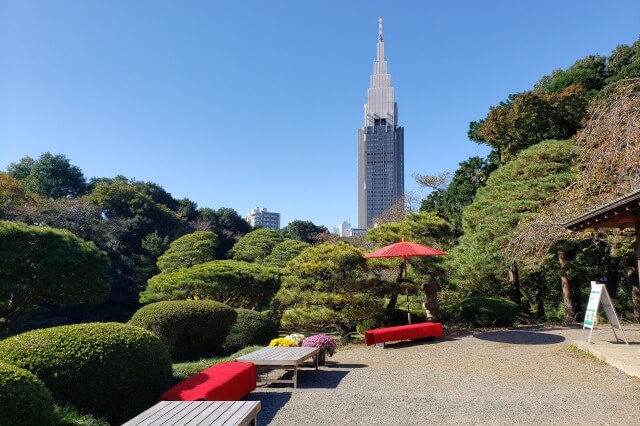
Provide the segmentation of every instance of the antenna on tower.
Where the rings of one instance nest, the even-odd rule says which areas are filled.
[[[379,32],[378,39],[379,41],[383,41],[382,24],[382,16],[379,16]]]

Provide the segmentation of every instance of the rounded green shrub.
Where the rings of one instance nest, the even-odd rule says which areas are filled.
[[[105,418],[110,422],[119,423],[150,407],[170,385],[172,377],[172,368],[170,356],[158,337],[143,329],[119,323],[86,323],[35,330],[14,336],[0,341],[0,360],[28,370],[36,375],[51,392],[58,405],[72,405],[82,412]]]
[[[20,425],[31,426],[50,425],[54,423],[54,402],[51,395],[42,382],[32,373],[24,369],[0,361],[0,426],[7,426]]]
[[[278,329],[276,323],[265,315],[256,311],[245,309],[236,309],[237,315],[236,323],[234,323],[223,347],[225,353],[230,354],[251,345],[266,345],[274,338],[278,336]]]
[[[187,301],[165,301],[153,303],[145,306],[136,312],[130,320],[130,324],[138,326],[154,332],[162,341],[171,354],[173,360],[179,361],[194,360],[222,353],[222,347],[237,316],[235,309],[219,302],[204,300],[189,300]]]
[[[509,300],[500,298],[477,297],[466,299],[460,302],[457,307],[458,314],[460,318],[474,326],[485,327],[498,326],[496,327],[509,326],[513,324],[519,311],[518,306],[513,302]]]

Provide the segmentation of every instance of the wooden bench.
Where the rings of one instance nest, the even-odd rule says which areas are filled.
[[[291,369],[293,373],[291,380],[283,379],[274,379],[264,378],[265,383],[292,383],[295,390],[297,386],[298,368],[304,361],[312,358],[319,353],[320,348],[314,347],[290,347],[268,346],[237,358],[235,362],[242,361],[248,361],[253,363],[259,368],[268,370],[273,369]],[[315,368],[318,369],[317,356],[315,359]]]
[[[410,340],[421,338],[442,336],[442,324],[433,322],[396,326],[379,328],[365,331],[365,341],[367,346],[384,343],[389,341]]]
[[[161,396],[160,400],[171,401],[238,401],[244,397],[256,388],[256,369],[254,364],[250,362],[223,362],[206,369],[201,372],[182,381],[171,388]]]
[[[196,401],[192,402],[182,401],[162,401],[122,425],[124,426],[165,426],[172,425],[245,426],[257,424],[257,415],[261,408],[261,401],[238,401],[234,402],[224,401]]]

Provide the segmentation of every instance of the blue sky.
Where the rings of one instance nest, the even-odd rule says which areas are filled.
[[[201,207],[232,207],[243,215],[258,205],[282,213],[282,225],[299,218],[332,228],[343,220],[357,223],[357,130],[363,124],[363,106],[375,52],[378,16],[383,15],[386,54],[398,103],[400,124],[405,127],[406,190],[424,196],[410,175],[456,170],[458,163],[473,155],[485,155],[489,150],[466,139],[468,123],[481,118],[509,94],[529,90],[540,77],[590,54],[608,55],[618,44],[632,44],[640,35],[640,2],[635,0],[421,1],[257,1],[60,0],[56,1],[0,0],[0,170],[26,155],[36,158],[45,151],[64,155],[89,178],[122,176],[159,183],[176,198],[190,198]]]

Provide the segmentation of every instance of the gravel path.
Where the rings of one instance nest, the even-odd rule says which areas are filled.
[[[591,424],[640,425],[640,381],[569,348],[570,341],[579,337],[580,330],[561,328],[548,328],[534,331],[494,331],[447,337],[433,341],[406,342],[388,346],[384,349],[359,345],[337,352],[319,371],[304,369],[300,372],[297,390],[277,385],[258,387],[248,398],[262,402],[259,424],[287,425],[314,424],[342,425],[346,424],[379,425],[472,424],[549,424],[560,425]]]

